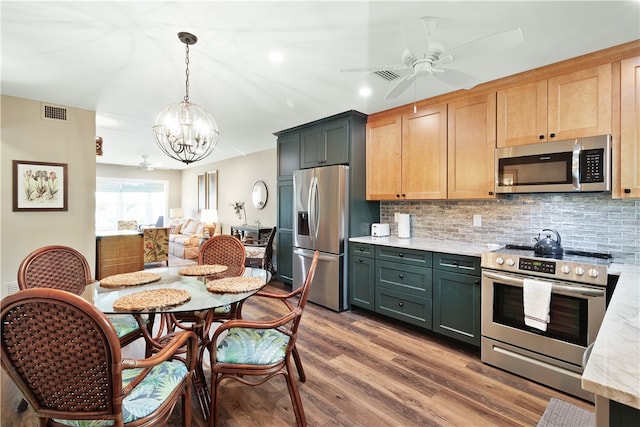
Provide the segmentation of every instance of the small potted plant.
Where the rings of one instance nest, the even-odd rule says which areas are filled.
[[[244,220],[242,224],[243,226],[247,224],[245,207],[245,203],[243,202],[238,201],[236,202],[231,204],[236,214],[240,220]]]

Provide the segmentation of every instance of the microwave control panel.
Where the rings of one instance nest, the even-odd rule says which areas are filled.
[[[595,183],[604,182],[604,149],[592,149],[590,150],[583,150],[580,154],[580,183]]]

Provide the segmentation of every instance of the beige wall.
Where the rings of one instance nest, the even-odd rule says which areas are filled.
[[[125,166],[105,164],[96,164],[96,177],[115,177],[121,179],[131,178],[134,179],[146,179],[164,181],[168,181],[168,201],[167,210],[164,214],[165,226],[170,225],[169,208],[180,206],[181,202],[181,183],[182,179],[180,170],[157,170],[147,171],[142,168],[133,166]]]
[[[277,151],[275,147],[271,149],[248,155],[225,160],[220,162],[215,162],[198,165],[182,171],[182,206],[187,217],[197,217],[197,176],[202,173],[217,170],[218,184],[218,216],[223,228],[223,233],[229,234],[231,225],[238,225],[243,222],[236,216],[231,204],[237,201],[244,201],[248,224],[256,224],[257,219],[264,227],[272,227],[276,225],[276,217],[277,173],[276,169]],[[251,193],[254,183],[259,180],[266,182],[268,193],[268,199],[265,207],[261,210],[254,208],[251,202]],[[210,158],[215,159],[215,150]]]
[[[51,244],[61,244],[73,247],[84,254],[93,268],[95,261],[95,235],[94,226],[96,165],[95,158],[95,112],[81,109],[67,107],[69,116],[65,122],[41,119],[41,102],[1,95],[0,107],[1,120],[0,175],[0,262],[1,296],[7,295],[8,285],[16,285],[17,269],[22,259],[30,252],[39,247]],[[42,161],[68,164],[68,211],[42,212],[12,212],[12,160]]]

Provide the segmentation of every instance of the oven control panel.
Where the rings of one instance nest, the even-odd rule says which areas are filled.
[[[520,258],[518,266],[519,270],[545,273],[555,275],[556,273],[556,262],[554,261],[542,260],[536,259]]]
[[[529,257],[507,252],[498,252],[490,251],[482,253],[482,260],[481,264],[482,268],[486,268],[503,271],[526,274],[560,280],[565,280],[595,285],[607,286],[608,268],[607,264],[597,264],[586,262],[580,262],[568,260]]]

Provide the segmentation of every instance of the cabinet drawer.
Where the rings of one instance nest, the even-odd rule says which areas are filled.
[[[429,268],[432,266],[432,253],[430,252],[418,250],[383,246],[376,246],[376,259],[386,261],[390,261],[396,263],[401,263],[407,265],[411,265]]]
[[[418,296],[431,298],[432,294],[432,270],[424,268],[376,260],[376,286],[381,286]]]
[[[433,268],[442,271],[448,271],[471,275],[477,276],[481,276],[481,258],[477,257],[461,255],[441,253],[433,253]]]
[[[374,246],[369,244],[355,243],[351,242],[349,243],[350,253],[350,257],[374,257],[375,253]]]
[[[432,304],[431,299],[423,298],[386,288],[382,287],[376,287],[376,304],[375,311],[380,314],[426,328],[431,329],[432,325]]]

